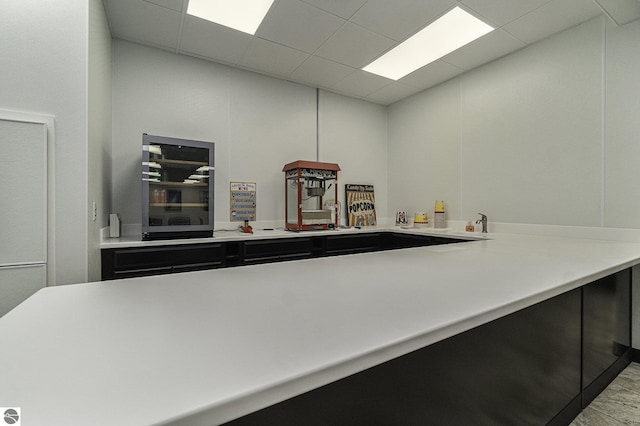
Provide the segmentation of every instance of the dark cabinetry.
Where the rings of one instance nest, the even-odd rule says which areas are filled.
[[[384,248],[386,249],[407,248],[434,245],[447,244],[451,243],[464,242],[463,240],[453,238],[425,235],[419,235],[395,233],[383,234]]]
[[[312,257],[313,249],[312,238],[283,238],[285,239],[266,240],[248,241],[244,242],[244,264],[268,263],[289,260],[297,260]]]
[[[338,255],[360,253],[383,250],[382,238],[380,233],[372,233],[370,234],[340,235],[330,236],[326,237],[326,242],[325,251],[326,255]]]
[[[631,304],[630,292],[631,270],[627,269],[596,281],[583,287],[583,368],[582,379],[584,394],[584,406],[592,401],[606,384],[610,382],[628,363],[631,357],[631,331],[630,326]]]
[[[557,413],[576,401],[579,410],[580,378],[580,288],[562,295],[353,375],[230,422],[229,425],[444,425],[543,425],[551,423]]]
[[[229,422],[229,425],[262,425],[267,424],[290,425],[424,425],[568,425],[588,402],[606,387],[610,382],[630,361],[630,270],[625,270],[452,337]]]
[[[327,234],[322,235],[267,239],[252,239],[205,244],[166,245],[159,246],[136,248],[102,249],[102,279],[107,280],[178,272],[201,269],[207,269],[294,260],[386,250],[460,242],[465,241],[457,239],[396,233],[392,232],[375,232],[371,233]]]
[[[151,275],[217,268],[225,265],[226,244],[222,243],[208,244],[180,245],[137,248],[129,248],[106,250],[102,250],[102,279],[115,279],[137,277]]]

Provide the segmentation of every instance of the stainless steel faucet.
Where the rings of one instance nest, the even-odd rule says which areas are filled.
[[[486,215],[482,213],[477,213],[482,217],[476,221],[476,224],[482,224],[482,233],[487,233],[487,222],[488,220]]]

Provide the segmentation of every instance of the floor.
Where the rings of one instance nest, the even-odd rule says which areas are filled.
[[[640,425],[640,364],[632,362],[588,407],[583,410],[581,414],[574,419],[570,426],[607,426]]]

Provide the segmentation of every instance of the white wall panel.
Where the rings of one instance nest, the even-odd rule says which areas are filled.
[[[47,130],[44,124],[0,120],[0,181],[2,185],[0,189],[0,266],[24,263],[47,262]]]
[[[354,184],[374,184],[377,217],[379,222],[389,216],[387,194],[388,177],[387,172],[387,108],[379,105],[329,92],[320,91],[320,100],[319,161],[337,163],[342,168],[338,175],[338,200],[342,206],[341,223],[346,223],[344,186],[349,183]],[[315,156],[309,159],[315,160]]]
[[[640,228],[640,80],[638,76],[640,71],[640,20],[620,27],[609,27],[606,34],[606,98],[605,111],[606,121],[605,134],[606,146],[605,227]]]
[[[10,268],[0,268],[0,317],[1,317],[33,294],[38,290],[46,286],[46,265],[42,264],[38,265],[33,265]]]
[[[417,211],[426,211],[432,219],[436,200],[444,200],[447,219],[459,219],[460,129],[459,80],[453,80],[393,105],[389,114],[389,144],[388,148],[389,168],[389,213],[393,216],[395,211],[402,210],[406,211],[411,215]]]
[[[487,213],[490,221],[541,224],[600,226],[602,221],[603,176],[602,99],[602,20],[596,19],[528,47],[391,106],[389,122],[389,194],[391,210],[432,210],[434,199],[444,199],[449,205],[447,219],[464,220],[477,217],[478,212]]]
[[[492,221],[504,222],[593,226],[599,226],[601,222],[600,212],[602,179],[601,102],[602,89],[600,20],[595,20],[572,29],[465,75],[461,80],[461,183],[462,215],[469,216],[483,211]]]
[[[216,196],[217,201],[224,197],[228,204],[229,181],[242,181],[257,182],[257,220],[264,221],[278,220],[284,222],[284,174],[281,169],[287,163],[298,160],[315,160],[316,101],[315,90],[305,86],[238,70],[232,70],[230,82],[229,121],[229,178],[226,183],[226,191],[220,196]],[[217,221],[229,221],[229,208]]]

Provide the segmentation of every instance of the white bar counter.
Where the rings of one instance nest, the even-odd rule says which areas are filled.
[[[433,343],[639,263],[640,243],[493,233],[486,239],[443,245],[194,272],[45,288],[0,319],[0,406],[21,408],[23,425],[148,425],[157,424],[208,425],[222,423]]]

